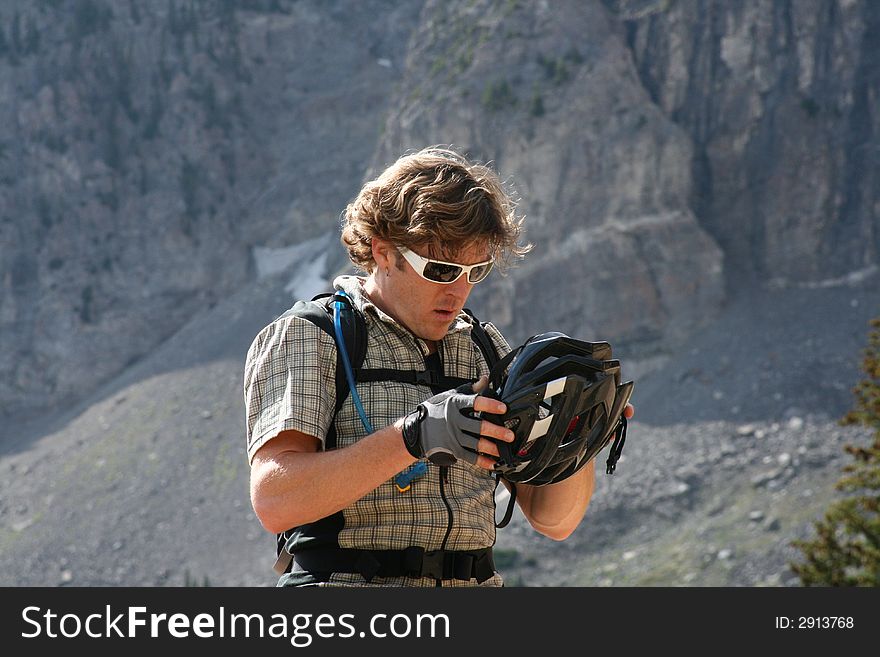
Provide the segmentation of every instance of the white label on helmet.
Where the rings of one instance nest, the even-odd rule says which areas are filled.
[[[561,377],[546,384],[545,389],[544,400],[547,400],[560,393],[564,390],[565,384],[567,380],[567,377]]]
[[[535,421],[526,442],[528,444],[546,434],[553,419],[554,415],[550,415],[542,419]]]

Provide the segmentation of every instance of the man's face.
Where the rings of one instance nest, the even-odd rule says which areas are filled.
[[[437,283],[424,279],[394,248],[390,247],[389,254],[391,259],[390,276],[386,276],[384,271],[377,271],[375,275],[381,291],[379,306],[417,336],[427,340],[441,340],[446,334],[449,327],[464,306],[473,286],[465,273],[452,283],[446,284]],[[491,259],[485,244],[474,244],[451,255],[437,247],[431,248],[424,246],[410,249],[421,256],[466,265],[484,262]]]

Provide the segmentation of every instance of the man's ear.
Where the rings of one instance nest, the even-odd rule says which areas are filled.
[[[371,241],[371,248],[373,258],[379,271],[383,271],[395,266],[394,254],[396,250],[394,246],[389,242],[377,237],[373,237]]]

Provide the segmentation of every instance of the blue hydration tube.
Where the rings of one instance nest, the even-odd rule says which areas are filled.
[[[337,347],[341,356],[352,399],[355,405],[363,425],[368,435],[375,432],[367,417],[355,385],[354,377],[342,332],[341,321],[341,313],[344,302],[337,299],[334,303],[334,327]],[[395,482],[400,492],[406,492],[410,488],[412,480],[426,473],[428,467],[424,461],[418,461],[409,469],[395,476]],[[336,293],[341,297],[347,297],[344,291],[340,290]]]
[[[375,432],[367,417],[360,398],[356,388],[353,374],[341,328],[341,312],[343,304],[341,300],[334,301],[334,326],[337,345],[341,355],[351,395],[359,415],[368,435]],[[342,297],[347,297],[344,291],[340,290],[336,293]]]

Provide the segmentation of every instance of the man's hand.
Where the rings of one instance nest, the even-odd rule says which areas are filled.
[[[403,425],[404,442],[410,454],[417,458],[427,457],[436,465],[447,466],[460,459],[487,469],[492,469],[499,455],[498,447],[492,439],[510,442],[514,439],[513,431],[480,418],[479,413],[504,414],[507,406],[501,401],[474,394],[486,388],[486,376],[474,383],[435,395],[423,402],[411,413],[404,418]]]

